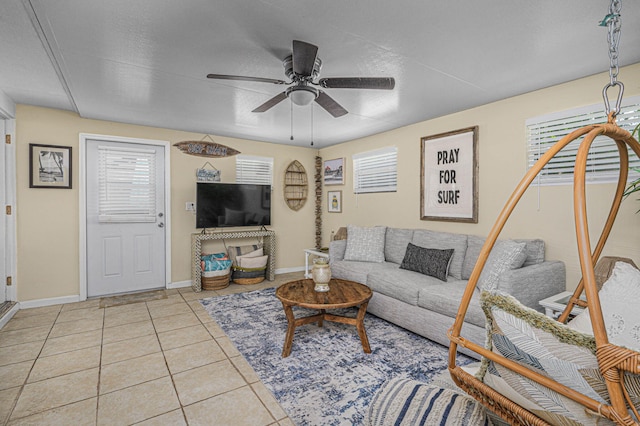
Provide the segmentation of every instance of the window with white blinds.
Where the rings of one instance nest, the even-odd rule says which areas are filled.
[[[236,183],[270,185],[272,185],[273,177],[273,158],[265,157],[242,155],[236,155]]]
[[[154,150],[119,148],[104,146],[98,146],[98,188],[99,192],[98,209],[98,222],[154,222],[156,217],[156,159]]]
[[[397,147],[388,147],[382,149],[360,153],[353,155],[354,184],[354,193],[393,192],[397,191]]]
[[[577,129],[588,125],[606,123],[607,119],[602,105],[597,104],[586,107],[563,111],[530,119],[526,121],[528,159],[528,170],[551,147],[563,137]],[[586,176],[587,182],[617,182],[619,170],[619,156],[615,142],[607,137],[599,136],[593,141],[588,155]],[[545,185],[571,184],[573,180],[573,171],[578,148],[583,138],[579,138],[562,149],[544,168],[538,176],[538,184]],[[622,108],[616,119],[617,125],[631,132],[640,122],[640,97],[636,96],[626,99]],[[639,176],[640,161],[634,152],[629,150],[630,169],[630,178]]]

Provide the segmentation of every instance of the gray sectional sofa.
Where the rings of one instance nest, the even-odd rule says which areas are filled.
[[[388,227],[377,227],[365,228],[349,225],[347,229],[347,239],[331,241],[329,252],[330,264],[333,277],[355,281],[370,286],[374,294],[368,305],[368,312],[443,345],[450,344],[446,333],[453,323],[463,293],[485,239],[471,235],[449,233],[420,229],[404,229]],[[545,261],[544,242],[540,240],[498,240],[490,255],[477,285],[490,289],[496,289],[514,296],[523,304],[540,311],[539,300],[566,290],[566,273],[564,263],[559,261]],[[402,268],[411,267],[403,262],[410,242],[415,248],[425,248],[432,253],[447,249],[454,249],[448,265],[446,282],[432,276]],[[476,289],[467,313],[462,331],[463,336],[481,345],[485,343],[485,317],[479,305],[480,290]],[[473,355],[464,349],[459,347],[462,352]]]

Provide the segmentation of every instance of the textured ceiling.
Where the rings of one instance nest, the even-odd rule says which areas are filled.
[[[482,1],[378,0],[260,0],[134,0],[1,0],[0,13],[0,90],[19,103],[74,110],[84,117],[305,146],[309,146],[312,135],[317,148],[385,131],[608,70],[606,29],[596,25],[607,14],[609,3],[603,0]],[[319,77],[394,77],[397,85],[393,91],[338,89],[325,90],[350,113],[335,119],[318,106],[312,108],[293,106],[286,100],[263,114],[250,112],[285,88],[263,83],[206,79],[208,73],[244,75],[286,80],[282,61],[290,52],[294,38],[317,45],[323,64]],[[640,16],[640,1],[626,2],[622,5],[621,65],[640,62],[640,26],[630,18]],[[294,141],[290,140],[292,111]]]

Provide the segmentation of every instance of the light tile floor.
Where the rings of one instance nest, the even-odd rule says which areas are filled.
[[[0,425],[292,425],[286,414],[218,325],[214,322],[199,303],[198,299],[271,287],[302,277],[302,273],[280,274],[275,281],[250,286],[233,284],[224,290],[195,293],[190,288],[167,290],[168,298],[100,309],[98,299],[77,303],[19,310],[0,332]]]

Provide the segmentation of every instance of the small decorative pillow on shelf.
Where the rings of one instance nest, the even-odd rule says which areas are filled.
[[[236,259],[237,256],[241,256],[246,255],[250,253],[255,252],[261,248],[259,245],[255,244],[254,245],[234,246],[229,246],[227,249],[229,257],[232,261],[234,265],[237,264]],[[258,257],[258,254],[254,255]],[[259,254],[260,256],[263,254]]]
[[[227,270],[227,272],[232,265],[232,262],[229,260],[219,260],[216,259],[212,260],[204,260],[203,263],[204,265],[202,271],[204,272]]]
[[[236,260],[238,262],[237,266],[244,268],[262,268],[266,267],[268,260],[268,255],[261,256],[253,257],[243,256],[237,257]]]

